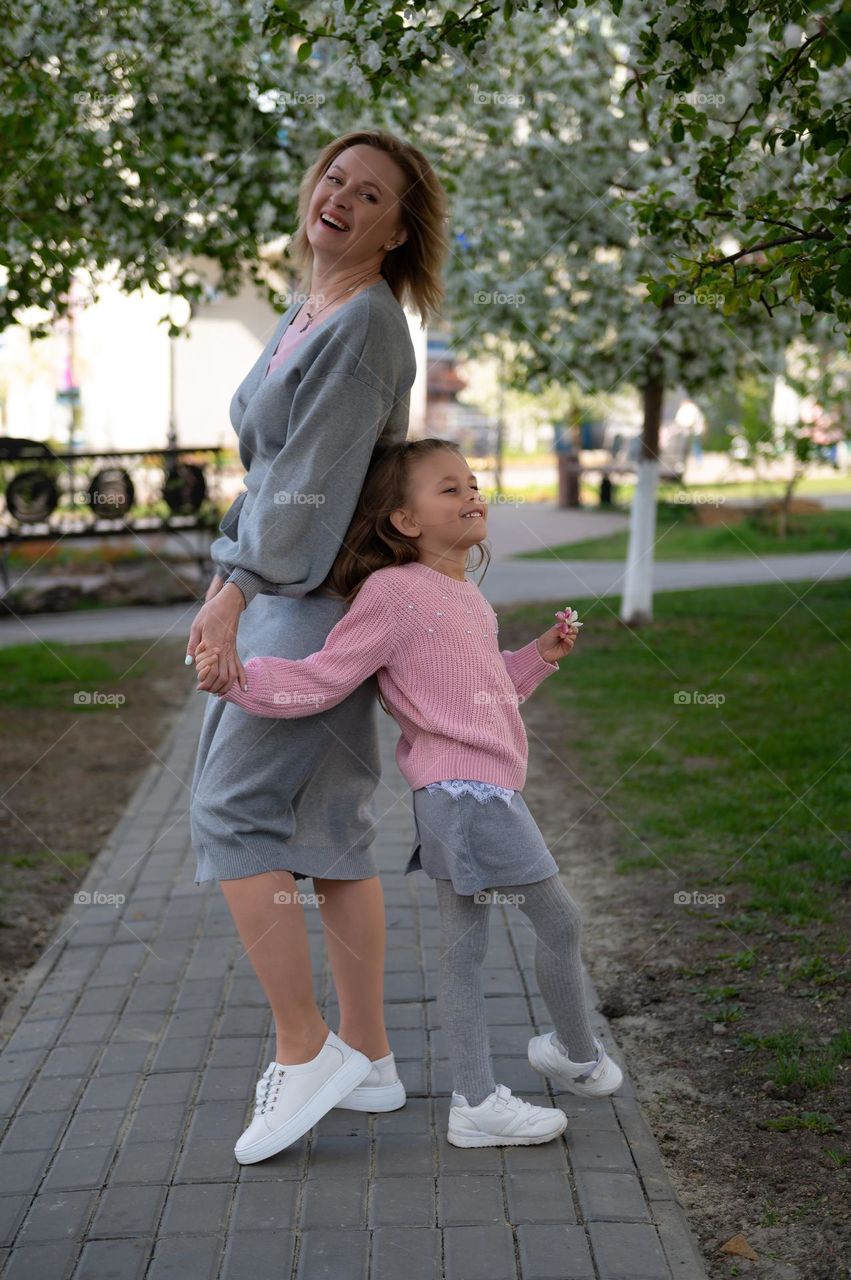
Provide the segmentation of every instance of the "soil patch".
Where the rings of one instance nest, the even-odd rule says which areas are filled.
[[[185,638],[167,640],[69,646],[24,646],[16,651],[15,671],[26,669],[29,650],[38,664],[14,686],[8,669],[0,707],[0,775],[6,780],[0,814],[0,846],[3,850],[3,888],[0,897],[0,1004],[4,1005],[49,942],[56,925],[142,777],[191,692],[193,681],[184,664]],[[74,695],[80,692],[124,696],[125,702],[75,704]],[[106,680],[86,677],[93,669],[110,672]]]

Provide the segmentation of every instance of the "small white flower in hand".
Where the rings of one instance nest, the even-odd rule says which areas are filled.
[[[555,617],[560,620],[562,634],[576,633],[583,623],[578,620],[578,614],[576,610],[569,607],[564,610],[556,612]]]

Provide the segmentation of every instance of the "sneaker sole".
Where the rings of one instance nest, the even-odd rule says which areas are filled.
[[[618,1078],[615,1084],[610,1083],[603,1088],[596,1086],[589,1087],[563,1075],[553,1068],[548,1066],[540,1057],[534,1039],[528,1046],[528,1059],[533,1069],[559,1084],[562,1089],[577,1096],[594,1098],[608,1096],[616,1091],[623,1084],[623,1073],[613,1060],[609,1059],[612,1068],[617,1072]]]
[[[564,1122],[557,1131],[543,1135],[515,1135],[509,1136],[499,1135],[460,1133],[449,1128],[447,1134],[447,1141],[454,1146],[464,1148],[477,1148],[499,1146],[537,1145],[554,1140],[564,1133],[568,1122],[565,1115]]]
[[[337,1108],[364,1112],[389,1112],[400,1108],[406,1104],[406,1092],[403,1083],[399,1081],[387,1086],[359,1086],[339,1102],[335,1104]]]
[[[354,1051],[352,1058],[342,1064],[309,1101],[287,1122],[243,1151],[234,1150],[235,1157],[240,1164],[254,1163],[276,1154],[297,1140],[365,1078],[372,1066],[371,1061],[358,1051]]]

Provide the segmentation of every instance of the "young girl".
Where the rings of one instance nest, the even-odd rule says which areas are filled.
[[[581,912],[559,878],[557,866],[520,793],[526,778],[528,744],[518,706],[572,649],[578,629],[569,615],[517,651],[499,650],[496,614],[465,570],[473,546],[485,561],[486,508],[464,457],[451,441],[430,438],[380,447],[374,454],[350,527],[326,584],[350,602],[350,609],[331,630],[321,650],[299,660],[258,656],[245,662],[246,690],[235,683],[221,696],[258,716],[295,717],[317,714],[341,701],[375,672],[383,704],[401,728],[395,759],[412,788],[417,840],[405,871],[420,869],[435,880],[441,923],[439,1006],[450,1053],[454,1089],[449,1113],[448,1142],[465,1148],[547,1142],[562,1133],[568,1120],[560,1109],[532,1106],[493,1078],[482,978],[489,923],[489,889],[509,896],[535,927],[535,973],[555,1030],[529,1040],[530,1065],[566,1089],[585,1096],[609,1095],[622,1084],[622,1073],[592,1033],[583,992],[580,952]],[[199,648],[195,656],[200,690],[209,687],[218,675],[218,651]],[[341,1105],[357,1106],[357,1088]]]

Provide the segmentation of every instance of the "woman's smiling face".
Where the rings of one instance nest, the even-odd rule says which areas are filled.
[[[317,183],[310,201],[306,232],[314,254],[328,261],[356,269],[359,263],[383,256],[391,242],[401,243],[407,236],[402,226],[402,209],[400,198],[406,181],[405,176],[389,154],[375,147],[361,144],[343,150],[331,163]],[[328,216],[341,226],[332,225]]]

